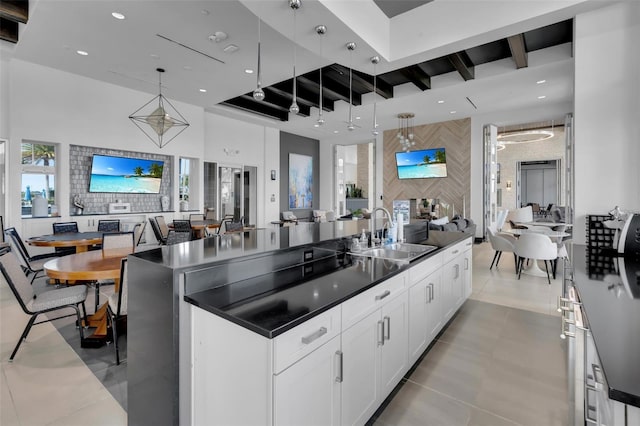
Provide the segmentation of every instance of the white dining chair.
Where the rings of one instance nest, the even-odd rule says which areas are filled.
[[[538,260],[543,260],[545,264],[545,268],[549,285],[551,285],[548,262],[551,264],[554,280],[555,278],[555,269],[554,262],[558,255],[558,248],[556,244],[552,242],[551,238],[545,235],[536,233],[524,233],[518,238],[514,245],[514,252],[517,257],[518,273],[518,279],[520,279],[525,259],[529,259],[535,262]]]
[[[504,226],[509,210],[507,209],[502,209],[504,210],[499,210],[496,215],[496,220],[495,225],[497,233],[498,232],[500,232]]]
[[[498,235],[495,230],[490,226],[487,230],[492,248],[495,252],[492,262],[490,266],[490,270],[492,269],[495,263],[497,269],[502,253],[505,252],[509,252],[514,253],[514,259],[516,274],[518,271],[518,263],[517,258],[514,251],[514,246],[516,239],[510,235],[502,234]]]
[[[527,206],[525,207],[519,208],[509,212],[508,219],[509,220],[515,223],[528,223],[533,222],[533,211],[531,206]]]

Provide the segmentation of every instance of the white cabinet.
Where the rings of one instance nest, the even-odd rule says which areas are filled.
[[[463,259],[462,268],[464,299],[463,301],[470,297],[472,290],[472,242],[468,241],[465,245],[465,250],[462,255]]]
[[[411,286],[409,290],[409,365],[415,363],[437,334],[442,326],[441,276],[441,271],[438,267],[438,269]]]
[[[407,353],[407,294],[404,290],[391,299],[380,299],[380,295],[388,294],[387,289],[378,295],[377,301],[384,300],[377,309],[347,329],[342,334],[343,371],[342,394],[342,425],[361,425],[367,421],[386,397],[402,378],[408,368]],[[405,273],[391,279],[404,288]]]
[[[321,426],[340,425],[340,392],[341,362],[340,337],[336,336],[279,374],[274,377],[273,409],[274,425],[283,426],[317,425]]]
[[[444,318],[443,319],[445,324],[449,320],[470,294],[471,282],[471,239],[467,239],[447,249],[444,254],[445,264],[443,268],[442,285],[441,290],[442,294]]]

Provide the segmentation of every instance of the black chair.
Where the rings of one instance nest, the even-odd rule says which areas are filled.
[[[168,235],[169,229],[166,223],[164,216],[155,216],[155,221],[158,227],[160,234],[165,241]]]
[[[10,244],[7,242],[5,240],[4,225],[3,218],[0,214],[0,228],[2,232],[1,231],[0,240],[0,252],[4,253],[6,251],[10,249]]]
[[[193,234],[191,226],[190,220],[173,220],[173,229],[177,232],[185,232],[190,234],[190,239],[193,239]]]
[[[52,224],[54,234],[67,233],[75,233],[79,232],[78,226],[77,222],[58,222]],[[76,253],[76,247],[55,247],[55,251],[58,256],[63,256]]]
[[[134,243],[136,247],[141,243],[146,227],[146,222],[136,223],[133,230],[134,234]]]
[[[21,270],[21,266],[15,254],[8,252],[0,257],[0,270],[11,290],[24,312],[31,316],[9,359],[13,360],[23,340],[25,340],[32,326],[46,322],[70,316],[65,315],[41,321],[36,323],[37,315],[67,308],[74,309],[80,334],[81,342],[84,338],[82,323],[82,316],[78,307],[82,306],[85,322],[87,318],[85,304],[85,300],[87,296],[87,287],[82,285],[47,291],[35,297],[31,284]]]
[[[205,219],[205,215],[201,213],[196,213],[198,214],[190,214],[189,217],[189,221],[204,221]]]
[[[44,263],[54,257],[60,256],[55,252],[31,256],[30,256],[17,231],[13,226],[5,230],[5,235],[9,236],[13,250],[18,253],[22,262],[22,269],[27,277],[32,273],[31,284],[39,274],[43,272],[43,267]]]
[[[127,258],[121,259],[120,282],[119,291],[114,293],[109,296],[107,307],[108,311],[108,320],[111,326],[116,358],[116,364],[120,365],[120,360],[118,340],[118,327],[126,325],[126,321],[128,301]],[[123,333],[126,329],[119,331]]]
[[[152,230],[158,242],[158,244],[166,244],[166,239],[162,234],[155,218],[149,217],[149,222],[151,225]]]
[[[167,237],[166,241],[166,245],[170,245],[191,241],[191,232],[178,231],[174,230],[170,230]]]
[[[120,232],[120,220],[118,219],[111,219],[107,220],[99,220],[98,223],[97,231],[100,232]]]

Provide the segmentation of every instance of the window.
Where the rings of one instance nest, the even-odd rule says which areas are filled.
[[[189,179],[191,168],[191,160],[187,158],[180,158],[179,163],[179,201],[182,202],[188,203],[189,199]],[[185,206],[183,203],[181,210],[188,210],[188,204]]]
[[[49,207],[55,204],[55,183],[56,145],[51,144],[33,143],[21,143],[21,150],[22,177],[21,184],[21,195],[22,215],[27,216],[32,214],[32,200],[40,195],[46,199]]]

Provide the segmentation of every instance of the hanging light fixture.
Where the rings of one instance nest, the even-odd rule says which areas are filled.
[[[257,87],[253,93],[253,98],[257,101],[263,101],[265,97],[265,94],[261,87],[261,20],[262,19],[258,18],[258,46],[257,53],[258,51],[257,64]]]
[[[415,145],[414,135],[413,130],[413,118],[415,117],[415,113],[399,113],[397,116],[399,120],[399,127],[397,137],[399,140],[403,151],[408,152],[410,151],[411,147]]]
[[[133,123],[153,142],[160,148],[162,148],[187,128],[189,124],[186,120],[175,108],[161,92],[162,85],[161,80],[161,75],[166,71],[160,67],[155,70],[159,73],[159,94],[129,116]],[[147,114],[143,114],[143,110],[149,106],[155,109]],[[147,125],[153,130],[153,134],[145,129]],[[157,108],[155,103],[157,99]]]
[[[352,91],[352,62],[353,51],[356,47],[356,42],[350,42],[346,44],[346,46],[350,53],[349,81],[349,119],[347,129],[352,132],[355,128],[355,126],[353,122],[352,109],[353,104],[352,99],[353,92]]]
[[[300,8],[301,4],[301,0],[289,0],[289,6],[294,12],[293,37],[293,43],[294,47],[293,54],[293,96],[292,103],[289,109],[289,113],[297,114],[299,111],[299,107],[297,103],[297,91],[296,68],[296,11]]]
[[[377,105],[376,99],[377,95],[377,81],[376,66],[379,62],[379,57],[374,55],[371,59],[374,69],[373,78],[374,76],[374,91],[373,89],[374,94],[373,117],[373,121],[372,134],[376,137],[379,133],[378,128],[377,117],[377,113],[376,109]]]
[[[317,121],[317,125],[322,126],[325,122],[323,115],[323,95],[322,72],[322,67],[320,67],[319,72],[319,113]],[[316,32],[320,37],[320,58],[323,54],[323,35],[326,34],[327,28],[325,25],[319,25],[315,27]]]

